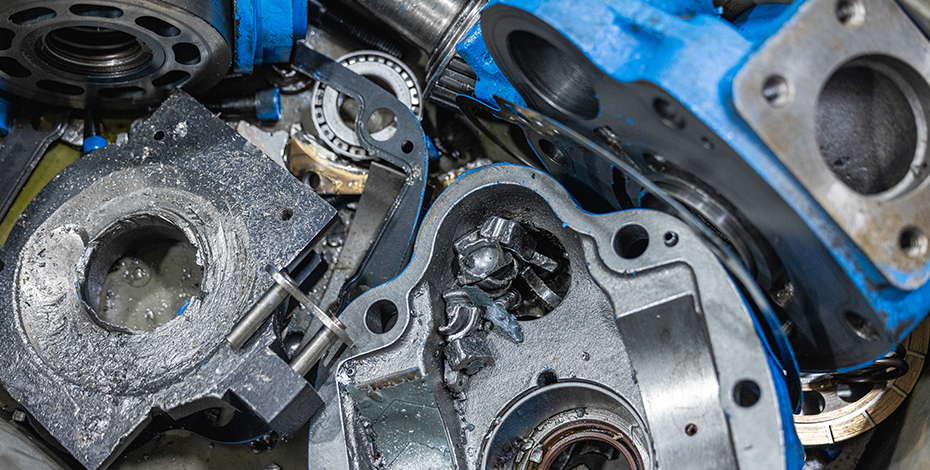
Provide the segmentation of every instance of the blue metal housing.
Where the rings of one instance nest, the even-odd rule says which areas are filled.
[[[825,251],[883,322],[884,332],[900,342],[925,316],[930,308],[930,284],[926,283],[911,290],[896,287],[824,210],[736,112],[733,95],[734,77],[766,40],[785,26],[808,0],[799,0],[790,5],[759,5],[732,22],[721,17],[722,10],[715,9],[711,0],[610,0],[594,2],[582,0],[498,0],[489,4],[515,7],[538,18],[561,34],[603,73],[621,84],[650,83],[658,86],[708,127],[756,173],[804,223]],[[458,52],[479,76],[475,96],[496,109],[494,94],[520,104],[518,88],[508,81],[489,51],[487,31],[483,35],[479,24],[458,46]],[[869,362],[865,357],[834,367],[841,371],[857,368]],[[601,106],[600,114],[614,113],[613,119],[621,118],[616,111]],[[817,289],[819,279],[807,279]],[[880,355],[878,350],[870,352],[872,360]],[[828,370],[821,367],[812,367],[808,370]],[[834,333],[828,330],[824,334],[828,337]],[[635,124],[626,118],[631,127]]]
[[[234,44],[233,63],[235,71],[242,73],[251,73],[257,64],[289,62],[294,43],[305,37],[307,29],[307,0],[235,0],[233,15]]]

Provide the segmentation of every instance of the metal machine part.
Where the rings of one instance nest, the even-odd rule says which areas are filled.
[[[393,278],[404,269],[419,222],[424,198],[427,164],[429,157],[435,150],[413,113],[394,96],[377,85],[336,62],[314,51],[304,42],[296,49],[293,64],[294,69],[319,81],[352,99],[359,105],[355,120],[355,132],[369,154],[387,164],[380,166],[386,171],[399,175],[391,198],[392,202],[384,218],[377,221],[378,227],[352,277],[342,286],[334,313],[338,315],[358,291],[381,284]],[[392,115],[397,129],[389,135],[375,138],[376,131],[368,126],[374,117]]]
[[[313,89],[313,103],[311,110],[313,123],[319,138],[328,144],[336,153],[357,160],[372,159],[356,133],[355,123],[359,110],[358,102],[330,87],[318,82]],[[342,57],[337,61],[353,72],[371,81],[388,91],[415,114],[418,119],[422,117],[421,91],[418,81],[409,67],[398,59],[378,51],[357,51]],[[392,113],[386,111],[373,114],[366,125],[373,138],[379,141],[387,140],[396,130],[397,124]]]
[[[313,137],[305,133],[301,133],[291,137],[287,159],[287,165],[292,174],[299,177],[320,194],[362,194],[368,175],[368,171],[344,160],[326,148]]]
[[[551,469],[581,458],[578,448],[593,446],[597,458],[627,463],[615,468],[800,468],[800,448],[788,410],[786,387],[735,284],[711,252],[687,226],[669,215],[643,209],[597,215],[582,211],[555,180],[540,171],[518,166],[498,165],[472,171],[441,194],[426,217],[411,264],[397,279],[367,292],[354,301],[340,317],[357,344],[343,355],[325,360],[332,371],[319,388],[324,400],[340,405],[325,407],[310,425],[310,469],[388,468]],[[457,293],[461,275],[456,242],[475,230],[502,236],[527,231],[538,243],[534,249],[551,260],[564,259],[570,283],[562,302],[541,318],[519,320],[524,339],[519,342],[486,320],[474,321],[476,310],[489,311]],[[491,260],[493,252],[474,252],[473,261]],[[537,275],[546,269],[533,265]]]
[[[322,403],[311,385],[270,347],[277,341],[274,321],[266,322],[242,349],[235,351],[226,344],[225,335],[273,281],[261,270],[268,264],[284,267],[300,259],[333,218],[336,211],[186,94],[177,91],[146,122],[134,127],[128,144],[96,150],[69,167],[32,202],[4,248],[0,276],[0,305],[2,346],[0,379],[10,394],[25,407],[31,417],[86,468],[106,467],[150,422],[178,420],[208,408],[236,410],[286,436],[297,430]],[[189,297],[165,323],[148,331],[103,314],[111,293],[102,288],[115,262],[135,249],[163,244],[192,245],[197,267],[203,272],[198,294]],[[130,282],[147,278],[139,267]]]
[[[14,201],[45,152],[54,141],[61,137],[67,127],[68,113],[64,111],[42,107],[23,110],[13,121],[12,132],[4,139],[0,152],[0,185],[3,189],[0,195],[0,219],[8,212]]]
[[[843,441],[859,435],[881,423],[902,404],[915,385],[923,369],[930,339],[930,320],[924,320],[909,336],[903,344],[903,359],[907,365],[907,371],[901,376],[889,381],[845,381],[840,377],[816,377],[803,386],[805,403],[801,414],[795,415],[795,426],[803,445],[823,445]]]
[[[840,97],[820,109],[831,117],[848,105],[865,106],[856,116],[869,116],[868,105],[841,98],[844,93],[856,93],[848,82],[834,87],[828,79],[834,72],[844,81],[843,65],[878,33],[865,23],[894,24],[918,51],[929,44],[895,2],[856,1],[852,12],[875,9],[858,28],[858,20],[844,25],[834,1],[809,0],[786,5],[758,5],[731,23],[717,16],[711,2],[669,2],[655,7],[639,1],[504,0],[483,10],[480,31],[459,45],[464,57],[481,77],[507,77],[477,81],[476,96],[495,109],[494,95],[519,99],[594,141],[603,143],[697,214],[721,239],[731,242],[747,267],[779,310],[802,369],[816,371],[855,369],[885,354],[927,315],[929,283],[924,283],[928,262],[917,204],[909,196],[924,191],[914,178],[921,176],[922,140],[898,153],[896,136],[922,136],[922,89],[927,86],[924,58],[901,56],[893,66],[883,59],[848,65],[878,92],[903,98],[905,105],[882,108],[885,97],[873,103],[885,133],[856,133],[875,137],[876,162],[904,160],[903,166],[890,165],[916,185],[907,195],[841,196],[852,192],[842,175],[824,168],[815,174],[832,183],[819,189],[808,186],[813,170],[801,178],[789,172],[780,158],[786,151],[809,166],[824,165],[818,154],[847,151],[849,147],[828,147],[843,140],[844,125],[854,133],[861,122],[810,122],[792,142],[814,142],[806,137],[817,129],[830,140],[827,150],[810,147],[796,152],[768,138],[758,127],[762,140],[746,129],[742,120],[776,119],[782,98],[789,101],[800,89],[788,82],[741,81],[767,49],[785,41],[814,52],[826,49],[788,40],[800,31],[827,35],[823,28],[806,28],[808,15],[839,24],[837,32],[857,37],[826,60],[805,60],[804,66],[817,68],[816,74],[790,68],[777,73],[804,75],[809,98],[782,109],[810,105],[822,85],[829,101],[834,90]],[[624,200],[642,203],[640,186],[615,176],[611,162],[588,158],[559,136],[529,136],[533,147],[551,172],[594,211],[623,207]],[[872,217],[874,224],[897,231],[870,244],[907,263],[904,272],[861,241],[878,233],[869,229],[859,235],[850,231],[853,199],[877,208],[908,207],[902,210],[869,212],[895,218],[891,224]],[[764,108],[740,105],[750,93],[754,96],[771,95]],[[844,206],[842,215],[821,204],[823,198],[839,201],[827,204]],[[803,125],[779,114],[779,126]],[[866,178],[884,178],[887,168],[882,167]],[[702,81],[693,81],[695,67],[702,69]],[[764,63],[784,65],[774,55]],[[910,121],[895,116],[912,113]]]
[[[265,64],[289,62],[293,48],[297,41],[303,39],[307,31],[308,0],[224,0],[232,3],[230,21],[233,33],[233,42],[232,60],[235,71],[241,73],[252,73],[255,66]]]
[[[0,88],[22,98],[71,107],[136,109],[140,106],[154,105],[166,98],[172,89],[180,87],[191,93],[202,92],[219,82],[228,72],[232,59],[228,22],[230,17],[229,4],[220,0],[197,2],[182,0],[143,0],[137,1],[103,0],[84,3],[68,0],[3,2],[0,6]]]
[[[352,4],[380,19],[398,33],[406,40],[426,53],[429,59],[426,69],[427,82],[424,96],[428,99],[432,99],[434,93],[438,93],[441,104],[454,105],[454,92],[468,88],[474,81],[474,75],[466,64],[457,57],[456,46],[462,38],[478,21],[478,14],[488,0],[438,0],[430,2],[422,2],[414,0],[405,0],[388,2],[372,0],[351,0]],[[451,92],[441,92],[446,87],[451,88]]]

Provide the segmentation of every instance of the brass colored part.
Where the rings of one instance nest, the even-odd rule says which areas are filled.
[[[810,415],[794,415],[795,427],[803,445],[825,445],[845,440],[857,436],[879,424],[900,406],[915,385],[922,371],[930,340],[930,319],[924,319],[905,340],[907,353],[905,360],[909,366],[906,374],[881,386],[877,385],[861,399],[852,403],[844,402],[837,394],[836,384],[830,383],[813,387],[807,384],[802,385],[803,392],[816,391],[824,397],[825,407],[821,413]]]
[[[357,195],[363,192],[368,173],[365,169],[346,163],[334,153],[327,150],[310,136],[305,134],[292,136],[287,154],[287,167],[292,174],[300,178],[311,172],[319,176],[319,183],[312,188],[319,194],[348,195]]]

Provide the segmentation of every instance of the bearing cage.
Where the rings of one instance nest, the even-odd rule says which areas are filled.
[[[0,7],[0,89],[24,98],[77,108],[131,109],[163,102],[172,89],[180,87],[195,94],[213,86],[229,71],[231,54],[225,26],[225,7],[217,0],[189,7],[173,4],[163,0],[145,0],[134,2],[103,0],[77,4],[64,0],[55,0],[50,2],[4,2]],[[132,38],[138,47],[136,55],[128,57],[128,63],[113,59],[105,54],[107,44],[99,44],[99,34],[113,32],[111,40]],[[68,44],[72,48],[64,52],[50,50],[49,39],[65,33],[79,37],[81,44]],[[111,49],[119,45],[110,42]]]

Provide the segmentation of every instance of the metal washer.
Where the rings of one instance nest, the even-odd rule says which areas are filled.
[[[341,57],[338,62],[352,71],[384,87],[395,96],[418,117],[422,119],[421,88],[414,74],[408,66],[389,55],[376,51],[359,51]],[[346,123],[340,115],[340,109],[346,96],[317,81],[312,93],[313,99],[311,110],[314,126],[319,137],[338,154],[357,160],[367,160],[372,158],[361,144],[354,126]],[[391,137],[386,128],[372,134],[375,139],[384,140]]]

